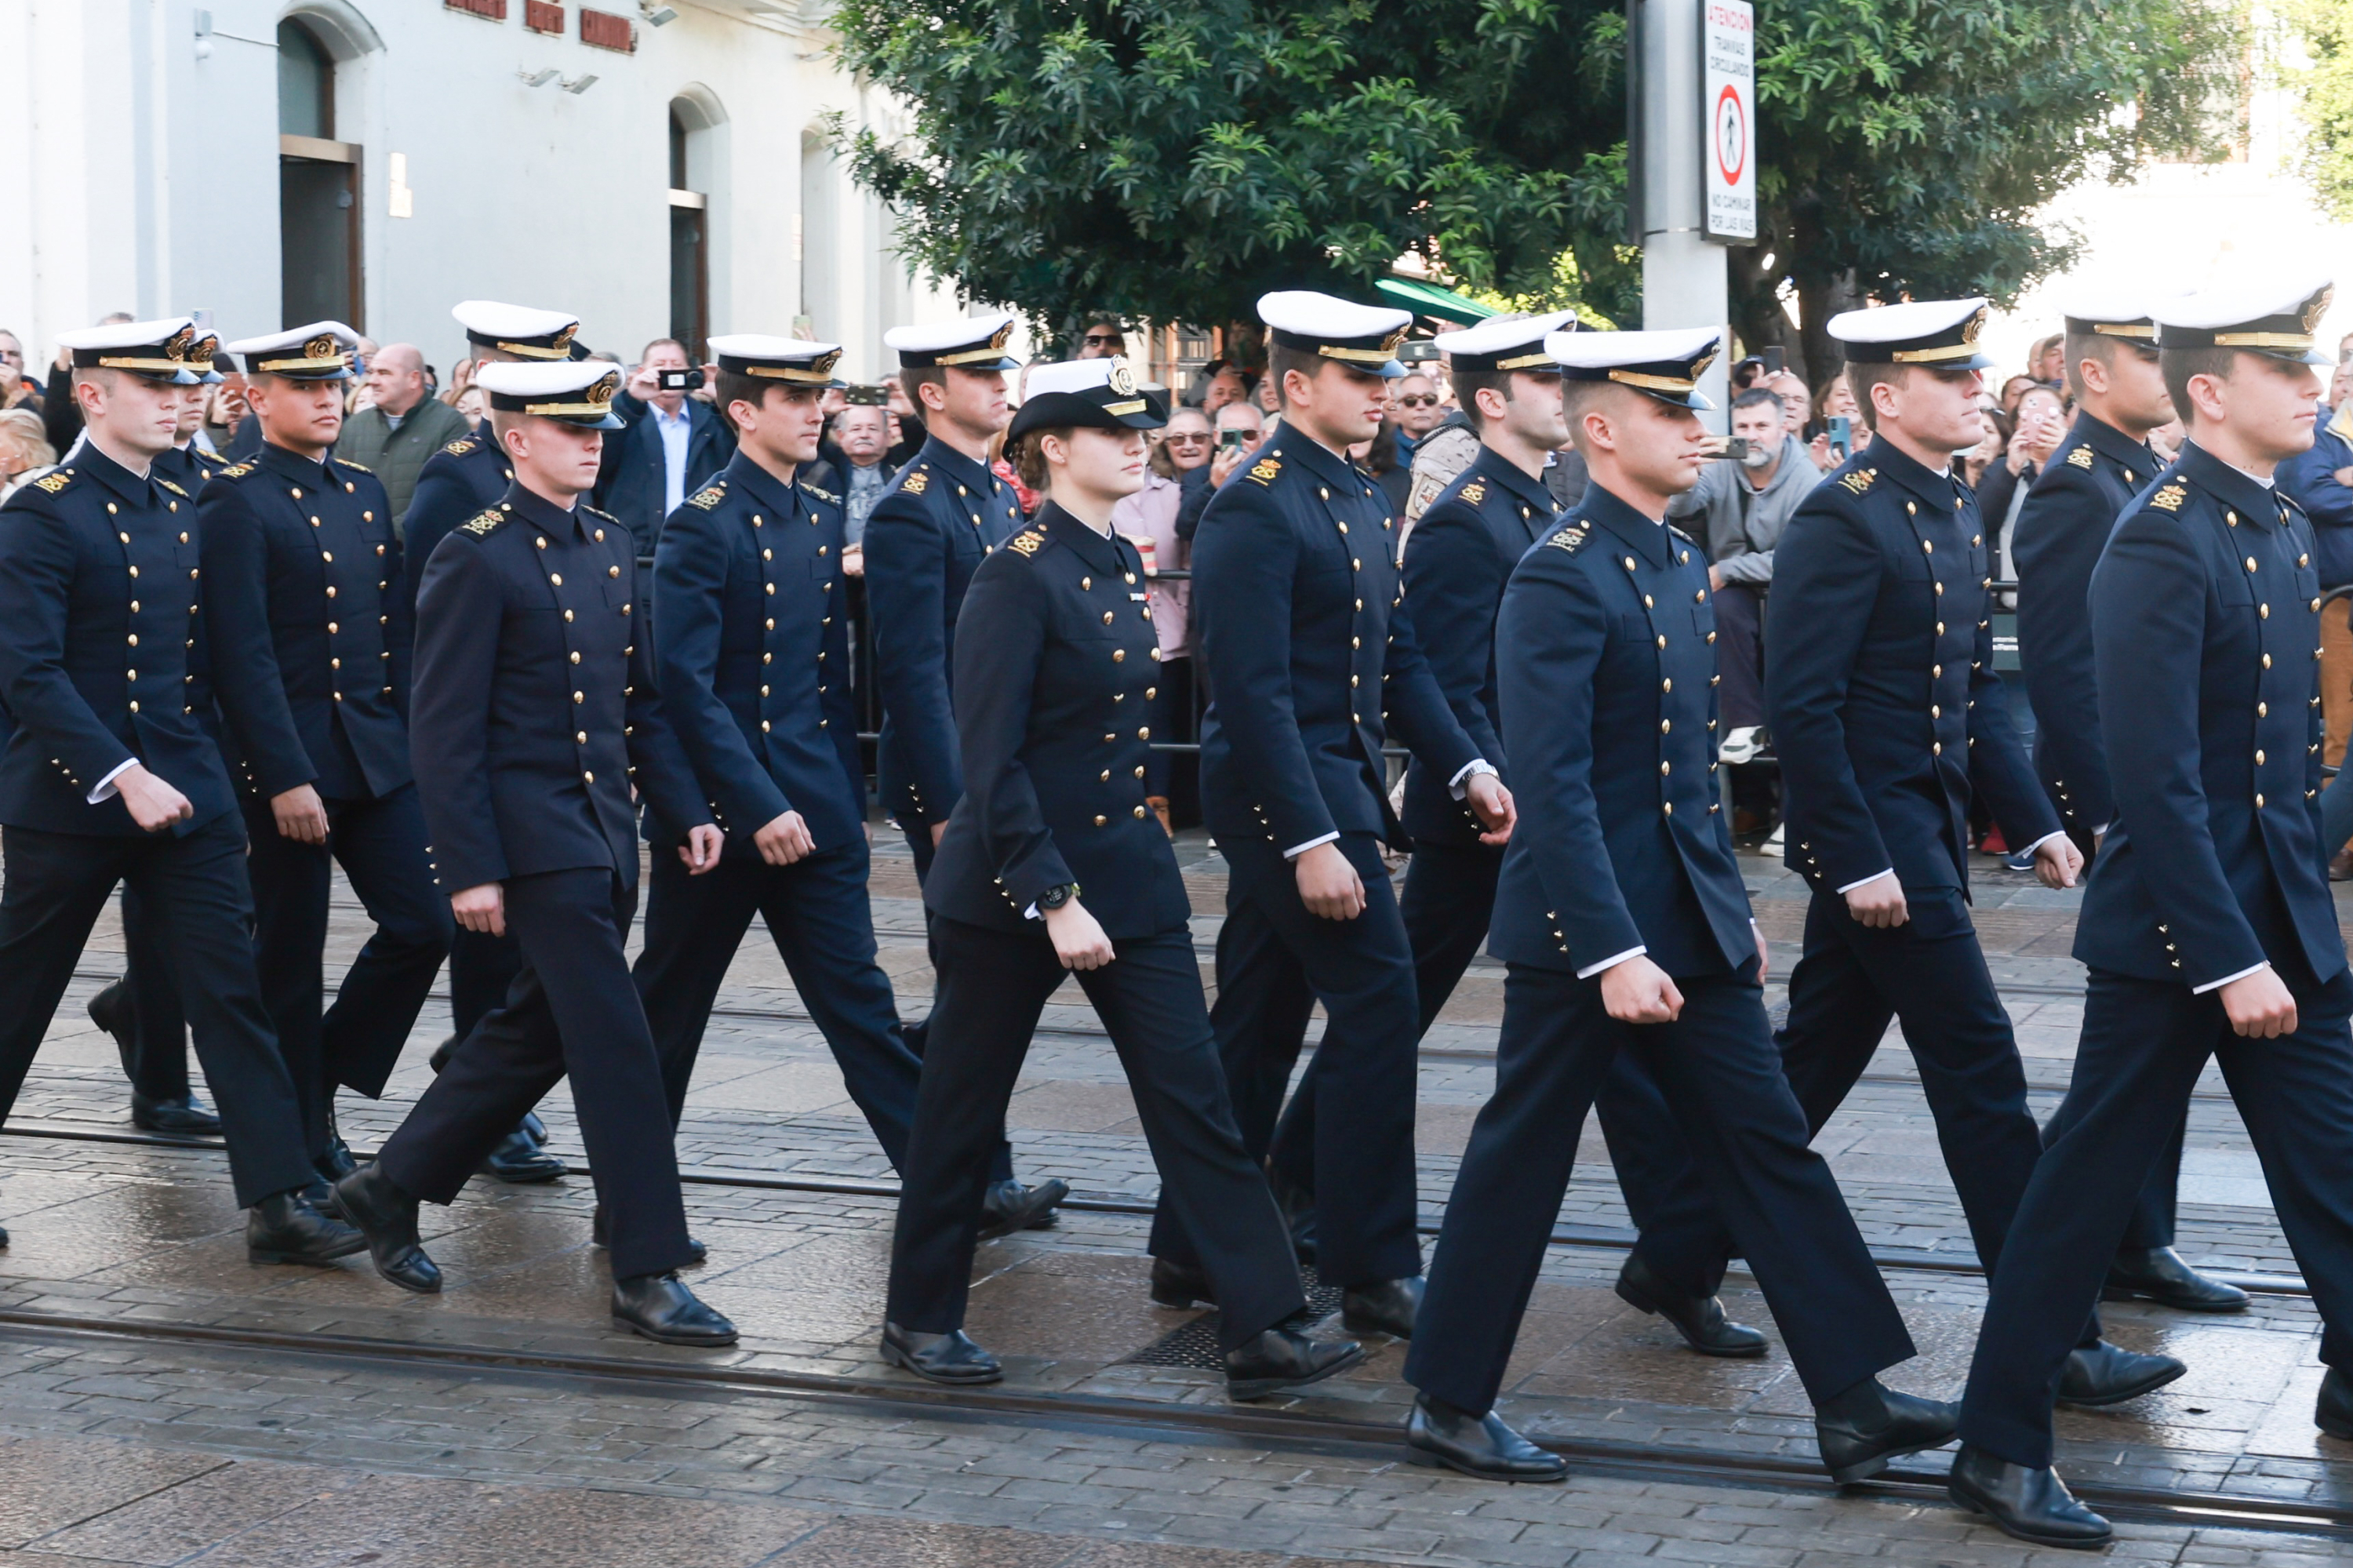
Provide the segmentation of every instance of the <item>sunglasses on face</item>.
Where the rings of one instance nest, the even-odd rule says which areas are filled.
[[[1207,445],[1212,439],[1208,432],[1188,433],[1180,432],[1168,434],[1164,440],[1169,445]]]
[[[1401,407],[1437,407],[1440,401],[1439,397],[1433,393],[1424,395],[1408,395],[1400,397],[1398,400]]]
[[[1082,340],[1088,345],[1114,345],[1124,343],[1124,337],[1118,334],[1089,333]]]

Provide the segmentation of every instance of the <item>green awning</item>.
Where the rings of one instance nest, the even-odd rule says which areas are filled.
[[[1430,315],[1467,325],[1473,324],[1503,313],[1451,291],[1422,281],[1401,278],[1378,279],[1376,288],[1398,304],[1413,311],[1418,315]]]

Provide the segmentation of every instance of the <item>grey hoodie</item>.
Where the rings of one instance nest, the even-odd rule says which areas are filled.
[[[1792,513],[1822,477],[1802,441],[1785,432],[1779,463],[1772,479],[1760,493],[1749,484],[1741,463],[1730,461],[1710,462],[1694,489],[1671,502],[1669,515],[1673,520],[1703,519],[1704,547],[1724,581],[1764,588],[1772,578],[1774,551]]]

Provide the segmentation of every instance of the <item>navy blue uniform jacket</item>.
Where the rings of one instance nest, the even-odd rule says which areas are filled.
[[[174,830],[185,833],[237,806],[219,749],[196,712],[198,694],[187,663],[204,616],[195,499],[172,479],[135,476],[85,440],[72,463],[19,488],[0,509],[0,698],[15,723],[0,761],[0,823],[47,832],[119,835],[142,833],[118,795],[88,804],[89,792],[127,761],[137,760],[190,800],[194,816]]]
[[[2344,994],[2346,965],[2319,836],[2318,574],[2310,526],[2291,502],[2190,444],[2118,523],[2092,580],[2091,609],[2101,720],[2118,812],[2086,892],[2073,951],[2086,965],[2137,978],[2206,986],[2270,961],[2309,1007],[2316,986]]]
[[[448,442],[427,459],[401,524],[409,606],[412,617],[426,566],[440,541],[458,526],[499,502],[512,481],[512,471],[485,418],[480,421],[472,434]]]
[[[1200,733],[1204,817],[1219,838],[1263,837],[1285,852],[1336,832],[1370,832],[1400,850],[1411,843],[1389,809],[1382,754],[1387,724],[1446,781],[1480,756],[1431,676],[1402,599],[1395,557],[1394,518],[1371,477],[1311,439],[1287,428],[1218,491],[1204,512],[1195,542],[1193,613],[1210,702]]]
[[[981,565],[969,587],[956,656],[956,717],[965,785],[925,885],[926,905],[949,918],[1001,929],[1035,928],[1024,913],[1047,888],[1075,881],[1087,908],[1114,940],[1186,930],[1190,907],[1166,835],[1145,804],[1149,707],[1158,680],[1157,647],[1139,557],[1128,541],[1103,537],[1049,501],[1032,524]]]
[[[1749,902],[1719,804],[1715,627],[1704,553],[1679,532],[1649,519],[1598,484],[1588,486],[1574,517],[1525,555],[1510,579],[1496,627],[1498,691],[1519,819],[1504,855],[1489,947],[1504,962],[1574,973],[1640,948],[1670,976],[1735,973],[1756,959]]]
[[[987,469],[931,437],[874,505],[862,543],[870,611],[876,632],[875,673],[884,710],[878,755],[878,785],[883,808],[911,833],[947,820],[963,789],[952,704],[954,655],[962,605],[973,574],[986,556],[1018,530],[1021,517],[1014,493]]]
[[[1968,810],[1972,789],[1982,795],[2012,846],[2033,844],[2061,828],[2012,728],[2001,683],[1992,669],[1989,552],[1971,492],[1949,473],[1933,472],[1882,440],[1837,468],[1799,505],[1777,550],[1766,671],[1767,716],[1783,773],[1788,861],[1817,893],[1829,894],[1893,869],[1905,887],[1967,889]]]
[[[385,797],[412,779],[406,717],[413,638],[402,558],[385,489],[371,471],[332,458],[323,465],[267,443],[255,461],[221,470],[199,496],[202,560],[211,593],[206,619],[216,682],[230,742],[227,760],[248,787],[265,800],[306,783],[332,800]]]
[[[1499,719],[1494,639],[1497,610],[1514,567],[1533,545],[1555,532],[1562,509],[1543,482],[1482,448],[1467,470],[1435,498],[1408,535],[1403,572],[1406,602],[1434,679],[1479,755],[1510,778]],[[1465,802],[1454,798],[1447,780],[1417,757],[1409,766],[1401,823],[1413,840],[1468,846],[1478,842],[1482,828]]]
[[[863,837],[864,786],[849,675],[849,638],[841,575],[842,511],[835,496],[796,481],[787,486],[740,450],[720,478],[691,496],[666,521],[654,562],[659,611],[653,627],[665,711],[729,840],[728,853],[757,855],[752,835],[788,810],[800,812],[818,852]],[[649,812],[649,833],[673,842],[684,827]]]
[[[617,521],[585,506],[565,511],[517,483],[501,503],[452,531],[428,562],[419,600],[411,736],[416,772],[439,886],[451,893],[511,877],[569,869],[606,868],[634,887],[638,867],[632,781],[666,820],[691,827],[712,820],[659,701],[652,649],[638,597],[633,539]]]
[[[2079,413],[2069,434],[2046,463],[2021,511],[2010,551],[2019,574],[2018,628],[2023,673],[2036,724],[2034,763],[2046,791],[2070,832],[2090,833],[2106,829],[2116,810],[2100,734],[2088,601],[2091,576],[2117,518],[2162,466],[2149,449],[2087,413]]]

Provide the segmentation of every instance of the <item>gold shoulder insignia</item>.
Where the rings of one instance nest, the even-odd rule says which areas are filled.
[[[907,493],[920,497],[927,491],[929,481],[928,468],[918,467],[906,474],[902,482],[902,488]]]
[[[1671,523],[1666,525],[1670,534],[1689,543],[1697,543],[1693,535]]]
[[[1571,524],[1557,531],[1545,542],[1547,546],[1572,554],[1582,548],[1590,537],[1589,532],[1582,524]]]
[[[805,493],[820,501],[831,504],[839,505],[841,498],[836,493],[817,486],[804,483],[801,487]]]
[[[255,471],[256,465],[248,462],[238,462],[218,471],[216,477],[231,480],[239,480]]]
[[[475,449],[477,442],[472,437],[467,437],[449,441],[441,449],[444,452],[457,456],[466,455]]]
[[[1267,484],[1279,475],[1282,465],[1271,456],[1261,458],[1247,472],[1247,477],[1261,485]]]
[[[163,479],[159,481],[164,488],[175,494],[185,498],[188,495],[187,492],[174,482],[167,479]]]
[[[618,524],[617,516],[582,503],[579,509],[587,515],[609,523]]]
[[[73,471],[59,469],[34,481],[35,486],[47,493],[53,495],[64,491],[74,480]]]
[[[1854,470],[1839,479],[1840,485],[1852,494],[1862,495],[1871,488],[1875,477],[1875,470]]]
[[[1031,556],[1047,543],[1047,537],[1041,531],[1032,528],[1015,535],[1007,541],[1007,546],[1027,558]]]
[[[723,484],[712,483],[688,498],[686,503],[709,512],[725,499],[726,492]]]
[[[2186,500],[2186,487],[2177,482],[2167,485],[2152,495],[2148,504],[2153,508],[2164,511],[2169,514],[2178,513]]]
[[[501,508],[494,507],[484,511],[459,526],[459,530],[479,537],[486,536],[502,524],[507,519],[508,514]]]
[[[2071,466],[2087,470],[2094,468],[2094,461],[2093,455],[2088,447],[2079,446],[2070,452],[2067,461]]]
[[[347,459],[337,457],[333,461],[340,465],[364,474],[371,474],[375,471],[365,465]]]
[[[1475,506],[1482,503],[1486,493],[1483,479],[1474,479],[1472,482],[1466,484],[1459,493],[1461,500],[1467,503]]]

